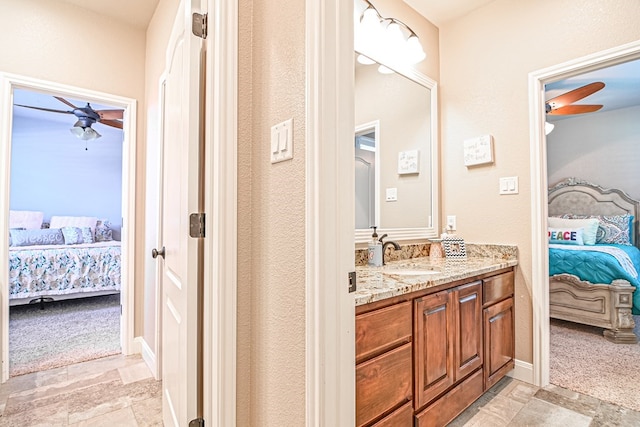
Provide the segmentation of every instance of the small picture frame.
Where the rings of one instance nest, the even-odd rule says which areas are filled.
[[[442,246],[444,250],[446,259],[466,259],[466,250],[464,240],[461,238],[446,238],[442,240]]]
[[[463,150],[464,148],[464,165],[468,167],[473,166],[493,163],[493,135],[484,135],[484,136],[468,139],[464,141]]]

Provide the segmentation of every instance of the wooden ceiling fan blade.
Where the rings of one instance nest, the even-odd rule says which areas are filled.
[[[77,107],[65,99],[61,97],[57,96],[54,96],[54,98],[65,104],[73,109],[76,109]]]
[[[100,117],[101,121],[108,120],[122,120],[123,116],[124,110],[95,110],[96,112]]]
[[[107,120],[100,120],[99,123],[101,123],[105,125],[120,129],[123,129],[123,124],[121,121],[115,120],[105,119]]]
[[[569,115],[589,113],[597,111],[601,109],[604,105],[568,105],[560,108],[555,109],[548,113],[550,115]]]
[[[595,83],[588,84],[558,96],[551,99],[546,102],[551,108],[553,110],[563,107],[578,101],[600,90],[606,86],[603,82],[593,82]]]
[[[61,113],[69,114],[73,114],[73,112],[71,111],[62,110],[50,109],[48,108],[31,106],[18,104],[13,104],[16,106],[28,108],[38,110],[50,112]]]

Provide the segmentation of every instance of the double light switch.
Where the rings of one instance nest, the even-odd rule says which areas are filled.
[[[292,123],[292,118],[275,125],[271,129],[271,163],[275,163],[290,159],[292,159],[293,155]]]

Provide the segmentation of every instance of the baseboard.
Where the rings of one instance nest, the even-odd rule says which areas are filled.
[[[514,370],[507,375],[513,378],[530,384],[534,384],[533,365],[530,363],[526,362],[516,359],[515,362],[515,366]]]
[[[141,347],[141,351],[142,357],[145,362],[151,371],[153,375],[156,380],[160,379],[160,375],[158,367],[156,355],[143,337],[136,337],[135,342]]]

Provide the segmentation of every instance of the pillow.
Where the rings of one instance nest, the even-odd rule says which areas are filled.
[[[84,243],[93,243],[93,235],[89,227],[64,227],[61,229],[64,237],[64,244],[68,245]]]
[[[10,210],[9,215],[9,228],[40,229],[43,221],[43,212],[37,211],[26,211]]]
[[[633,223],[634,216],[629,214],[615,215],[590,215],[592,216],[567,214],[562,217],[567,218],[596,218],[599,222],[599,226],[597,231],[596,240],[596,244],[611,244],[632,245]]]
[[[113,241],[113,231],[110,226],[110,222],[107,220],[98,220],[96,225],[95,234],[95,242],[106,241]]]
[[[25,228],[21,227],[17,227],[15,228],[10,228],[10,232],[12,230],[25,230]],[[11,232],[9,235],[9,246],[13,246],[12,241]]]
[[[583,228],[583,239],[584,245],[594,245],[596,242],[596,238],[599,222],[597,218],[589,218],[579,219],[555,217],[548,217],[548,227],[557,229],[562,228],[569,228],[574,229],[579,228]]]
[[[64,244],[64,240],[63,235],[60,229],[39,229],[13,230],[10,230],[10,245],[15,247],[37,245],[59,245]]]
[[[77,227],[89,227],[92,233],[95,233],[95,229],[98,218],[96,217],[70,216],[52,216],[50,222],[50,228]]]
[[[583,228],[572,229],[570,228],[548,228],[548,236],[550,244],[559,244],[580,245],[584,245],[583,238]]]

